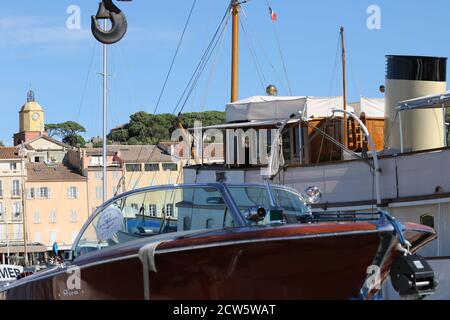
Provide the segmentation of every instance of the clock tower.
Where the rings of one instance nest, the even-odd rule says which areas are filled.
[[[18,145],[22,143],[22,142],[26,142],[42,135],[46,135],[45,128],[44,115],[44,111],[42,107],[35,101],[35,97],[34,92],[30,90],[27,94],[27,101],[22,107],[19,113],[19,133],[14,135],[14,145]]]

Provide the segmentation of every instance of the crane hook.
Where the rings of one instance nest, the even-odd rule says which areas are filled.
[[[100,42],[104,44],[113,44],[119,42],[123,38],[127,31],[127,20],[123,12],[110,0],[103,0],[99,4],[99,8],[97,14],[91,17],[91,29],[94,37]],[[103,30],[99,25],[99,20],[103,20],[105,19],[109,19],[112,25],[110,30]],[[131,0],[117,0],[120,1],[133,1]]]

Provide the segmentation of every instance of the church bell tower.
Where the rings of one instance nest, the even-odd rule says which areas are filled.
[[[35,100],[35,93],[31,90],[27,94],[27,101],[22,107],[19,113],[19,133],[14,135],[14,145],[18,145],[38,137],[42,135],[46,135],[45,129],[44,112],[43,108]]]

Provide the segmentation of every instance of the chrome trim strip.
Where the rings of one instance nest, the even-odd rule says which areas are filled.
[[[383,232],[390,232],[387,230],[366,230],[364,231],[354,231],[338,233],[311,234],[309,235],[299,235],[286,237],[272,238],[265,238],[249,240],[243,240],[222,242],[200,245],[189,246],[177,248],[169,249],[158,250],[155,254],[160,254],[176,252],[191,250],[196,250],[208,248],[212,248],[222,246],[229,246],[243,244],[251,243],[272,242],[306,239],[323,238],[328,237],[341,236],[345,236],[361,234],[369,234]]]

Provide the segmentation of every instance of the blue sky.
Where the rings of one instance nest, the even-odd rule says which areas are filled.
[[[287,86],[275,36],[276,30],[282,50],[293,95],[307,95],[324,96],[341,94],[339,54],[337,55],[339,27],[345,25],[348,69],[348,92],[351,100],[357,100],[360,96],[379,97],[378,86],[384,82],[385,54],[450,56],[450,42],[447,38],[450,7],[448,0],[421,1],[417,0],[348,0],[339,2],[332,0],[301,1],[297,0],[271,0],[270,5],[279,14],[275,29],[269,18],[267,0],[250,0],[245,6],[244,26],[257,50],[257,56],[266,82],[278,85],[280,94],[287,94]],[[47,123],[75,120],[84,125],[88,131],[86,137],[101,135],[101,79],[98,74],[101,70],[101,48],[90,35],[90,15],[97,13],[97,0],[23,0],[3,3],[0,15],[0,106],[2,110],[0,140],[11,145],[13,133],[18,132],[18,112],[30,87],[35,91],[37,99],[45,109]],[[159,1],[133,0],[133,2],[116,2],[126,13],[129,23],[129,30],[124,41],[110,47],[110,64],[111,82],[109,127],[127,122],[130,114],[142,110],[152,113],[192,2],[188,0]],[[228,0],[198,0],[171,77],[158,111],[171,113],[225,11]],[[210,64],[185,107],[185,111],[222,110],[229,99],[230,67],[230,32],[228,29],[215,63]],[[241,31],[241,45],[240,98],[265,94],[243,33]],[[67,9],[71,4],[81,7],[81,30],[66,29]],[[378,5],[381,10],[381,30],[369,30],[366,25],[368,5]]]

